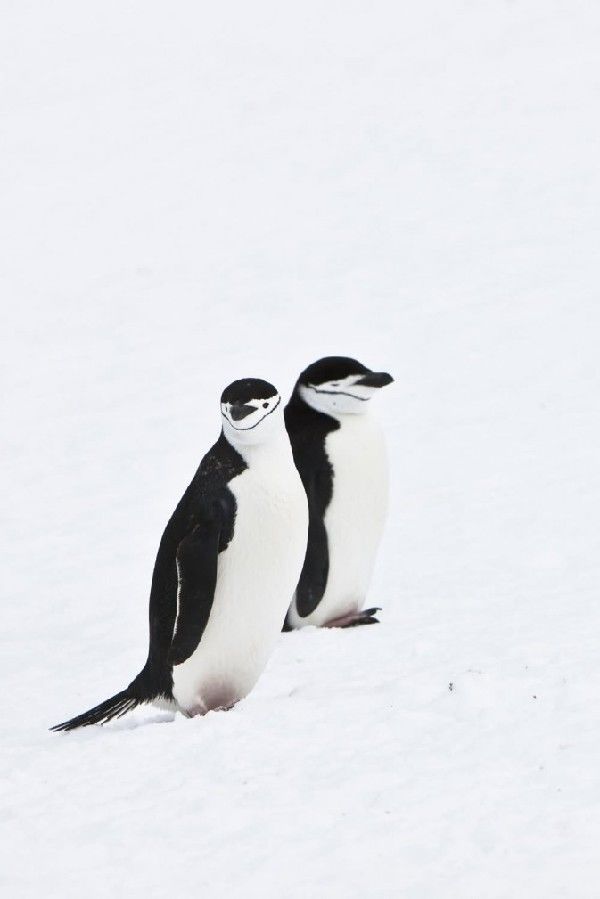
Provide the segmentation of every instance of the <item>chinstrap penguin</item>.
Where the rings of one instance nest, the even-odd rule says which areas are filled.
[[[280,395],[272,385],[258,378],[233,381],[221,396],[222,431],[218,440],[204,458],[168,523],[161,539],[153,572],[149,608],[149,654],[143,669],[126,689],[88,711],[51,729],[61,731],[109,721],[146,702],[162,705],[192,716],[231,706],[250,692],[263,670],[276,641],[302,567],[307,541],[308,519],[306,495],[292,457]]]
[[[371,399],[380,389],[394,381],[389,373],[372,371],[356,360],[345,357],[326,357],[314,363],[301,373],[285,411],[285,420],[297,466],[308,497],[309,513],[308,545],[302,572],[283,628],[288,630],[308,625],[342,627],[376,623],[378,608],[360,609],[365,601],[386,516],[388,497],[388,463],[383,433],[377,420],[369,408]]]

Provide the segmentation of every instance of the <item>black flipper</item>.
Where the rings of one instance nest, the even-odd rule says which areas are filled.
[[[306,555],[296,591],[296,608],[299,616],[307,617],[316,609],[323,597],[327,583],[329,568],[329,558],[327,533],[321,510],[318,508],[316,478],[312,478],[305,485],[308,500],[309,516],[309,523]]]
[[[169,654],[169,662],[171,666],[181,664],[192,655],[200,642],[211,612],[217,578],[217,568],[221,529],[221,510],[217,502],[212,506],[204,506],[199,516],[200,520],[192,532],[181,541],[177,549],[177,567],[179,583],[178,592],[178,607],[174,633]]]
[[[329,555],[327,533],[324,520],[326,511],[333,494],[333,470],[325,450],[326,435],[340,428],[339,422],[330,416],[313,410],[300,398],[297,384],[292,397],[285,410],[285,420],[292,447],[294,460],[307,495],[309,516],[307,550],[295,597],[296,611],[300,617],[307,617],[315,610],[323,598],[329,574]],[[289,627],[289,621],[283,627]]]

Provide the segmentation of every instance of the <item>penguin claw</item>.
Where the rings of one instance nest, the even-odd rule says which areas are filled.
[[[362,625],[369,625],[379,623],[379,619],[374,616],[363,616],[340,626],[344,628],[348,628],[357,626]]]
[[[324,626],[330,628],[348,628],[363,625],[369,625],[379,623],[379,619],[375,617],[375,613],[382,610],[378,607],[374,607],[366,609],[333,619]]]

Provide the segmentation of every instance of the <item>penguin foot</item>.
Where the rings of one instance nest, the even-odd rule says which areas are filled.
[[[375,617],[375,613],[381,610],[378,606],[372,608],[366,609],[333,619],[324,626],[331,628],[347,628],[362,625],[369,625],[379,623],[379,619]]]

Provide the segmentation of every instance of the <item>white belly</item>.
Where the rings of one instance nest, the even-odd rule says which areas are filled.
[[[289,445],[281,458],[251,462],[251,467],[228,483],[237,503],[233,538],[225,551],[219,555],[217,582],[211,613],[200,643],[190,658],[173,669],[173,694],[180,707],[189,714],[202,714],[211,709],[228,707],[248,694],[260,676],[279,636],[284,618],[301,570],[306,548],[308,521],[306,496],[293,462]]]
[[[333,495],[324,519],[328,537],[329,571],[326,589],[320,604],[310,616],[301,619],[292,609],[292,625],[307,624],[321,626],[333,619],[358,610],[364,605],[387,512],[388,498],[388,461],[383,433],[377,420],[368,413],[363,415],[344,415],[340,429],[329,434],[326,439],[326,451],[334,470]]]

